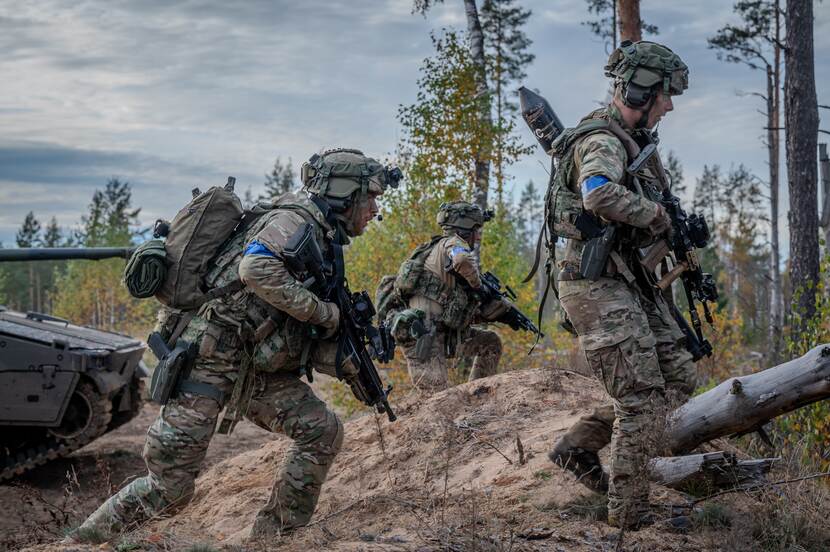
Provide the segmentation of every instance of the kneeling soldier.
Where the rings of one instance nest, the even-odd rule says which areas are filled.
[[[443,203],[436,218],[444,233],[417,247],[401,267],[395,280],[395,290],[408,308],[390,312],[387,317],[397,342],[403,346],[411,380],[417,388],[429,391],[441,390],[448,386],[448,359],[459,358],[465,371],[469,370],[469,381],[496,374],[502,351],[501,340],[495,332],[471,327],[474,322],[494,322],[512,308],[512,304],[502,297],[482,304],[479,291],[482,285],[481,276],[474,249],[480,241],[483,224],[492,218],[492,213],[465,201]]]

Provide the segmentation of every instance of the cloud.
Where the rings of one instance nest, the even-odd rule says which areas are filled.
[[[240,3],[217,0],[76,0],[38,0],[0,3],[0,75],[4,75],[0,115],[4,123],[0,147],[0,239],[7,242],[28,208],[46,220],[54,211],[63,225],[78,220],[94,190],[116,175],[132,182],[145,225],[186,203],[190,187],[220,184],[228,174],[237,175],[240,188],[259,190],[275,156],[291,157],[296,167],[313,152],[332,146],[358,147],[378,158],[394,150],[400,131],[396,118],[397,106],[415,101],[419,65],[431,52],[429,32],[447,25],[466,29],[462,3],[455,0],[436,5],[425,17],[411,14],[412,0],[248,0]],[[659,37],[678,51],[692,68],[692,88],[681,99],[662,132],[665,146],[676,151],[691,182],[706,164],[745,162],[760,174],[765,168],[755,101],[734,97],[733,90],[760,87],[759,74],[717,61],[705,38],[732,18],[731,2],[704,0],[695,3],[669,2],[643,4],[643,17],[661,28]],[[526,25],[537,61],[528,69],[527,85],[541,89],[566,124],[573,124],[603,97],[607,84],[602,69],[607,57],[604,45],[579,23],[590,18],[584,0],[526,0],[521,3],[535,12]],[[820,99],[828,94],[830,10],[816,9],[816,71]],[[536,156],[511,167],[518,183],[546,178]]]

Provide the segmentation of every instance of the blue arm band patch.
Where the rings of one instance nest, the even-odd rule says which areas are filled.
[[[470,250],[462,247],[460,246],[455,246],[450,250],[449,254],[451,258],[452,258],[459,254],[464,253],[470,253]]]
[[[607,177],[600,175],[595,175],[583,181],[582,184],[581,189],[583,196],[586,195],[595,189],[600,187],[610,181]]]
[[[244,251],[244,256],[251,255],[257,255],[271,257],[277,257],[274,253],[264,245],[258,241],[254,240],[248,245]]]

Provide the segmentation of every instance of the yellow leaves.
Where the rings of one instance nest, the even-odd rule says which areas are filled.
[[[152,299],[138,300],[131,297],[121,281],[124,264],[123,260],[114,259],[106,261],[73,261],[69,263],[66,273],[58,279],[53,297],[53,308],[55,315],[68,319],[78,324],[93,326],[108,330],[144,338],[152,326],[158,303]]]

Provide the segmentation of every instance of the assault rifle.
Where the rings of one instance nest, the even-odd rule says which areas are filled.
[[[511,301],[515,301],[517,297],[516,293],[509,286],[505,286],[505,290],[501,289],[501,281],[493,273],[488,271],[481,274],[481,286],[477,289],[473,289],[466,280],[458,274],[453,272],[458,282],[463,286],[473,291],[479,298],[482,304],[487,304],[493,301],[501,301],[503,297]],[[540,338],[545,336],[531,320],[522,313],[516,306],[511,304],[509,310],[500,316],[496,321],[506,324],[514,330],[523,330],[535,333]]]
[[[512,302],[516,300],[517,294],[506,284],[503,292],[501,288],[501,282],[493,273],[488,271],[481,275],[481,280],[482,284],[479,293],[483,303],[500,300],[505,297]],[[497,319],[497,321],[508,325],[514,330],[523,330],[532,332],[536,334],[541,338],[545,336],[534,323],[518,309],[515,305],[511,304],[510,309]]]
[[[281,255],[287,268],[299,279],[304,275],[310,275],[302,284],[314,292],[320,299],[337,304],[340,311],[340,322],[336,366],[337,378],[343,380],[342,363],[350,360],[357,370],[357,378],[350,378],[348,382],[356,398],[371,407],[375,407],[379,413],[386,413],[390,422],[396,421],[396,417],[387,401],[392,389],[391,385],[385,389],[372,358],[384,364],[393,359],[395,343],[390,331],[382,322],[378,328],[372,326],[372,320],[376,313],[370,297],[365,291],[351,293],[345,279],[342,246],[332,243],[333,258],[330,262],[325,259],[315,239],[313,226],[306,222],[288,241]]]
[[[676,265],[655,284],[662,291],[666,291],[677,278],[681,279],[689,307],[689,314],[692,321],[693,330],[677,308],[672,304],[672,314],[686,335],[688,348],[696,361],[705,356],[712,356],[712,345],[703,337],[701,321],[695,306],[696,301],[702,305],[706,320],[711,325],[714,321],[707,302],[717,302],[718,294],[713,275],[703,272],[696,251],[709,243],[710,232],[704,216],[695,214],[688,215],[681,206],[679,198],[672,194],[668,178],[661,162],[654,143],[648,143],[627,170],[634,175],[646,162],[651,164],[661,185],[662,204],[671,220],[672,230],[669,238],[653,247],[642,261],[644,265],[652,268],[656,265],[655,260],[664,258],[667,252],[673,253]]]

